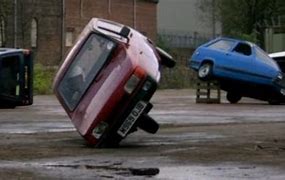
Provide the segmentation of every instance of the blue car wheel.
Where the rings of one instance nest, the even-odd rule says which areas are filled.
[[[206,63],[202,64],[198,70],[198,78],[202,80],[210,80],[211,78],[213,69],[213,65],[210,63]]]
[[[236,93],[230,92],[228,92],[226,96],[227,100],[232,104],[236,104],[237,102],[241,100],[242,96]]]

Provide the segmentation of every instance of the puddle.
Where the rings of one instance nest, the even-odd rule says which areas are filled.
[[[174,179],[179,180],[191,179],[208,180],[208,179],[215,180],[220,180],[237,179],[235,180],[244,179],[257,179],[261,180],[270,179],[282,180],[285,179],[285,174],[283,170],[270,167],[260,166],[260,167],[253,165],[228,165],[224,165],[202,166],[187,166],[167,167],[163,167],[159,168],[161,172],[154,178],[159,179],[170,180]],[[270,172],[270,174],[267,173]]]
[[[75,129],[71,123],[60,122],[56,122],[38,123],[32,122],[34,123],[23,123],[11,124],[9,123],[1,124],[0,129],[0,133],[11,134],[29,134],[47,132],[64,132],[75,131]]]
[[[75,165],[69,164],[71,165],[65,164],[55,164],[51,165],[45,165],[45,167],[52,168],[64,168],[77,169],[84,170],[82,169],[89,170],[94,170],[99,171],[103,170],[104,171],[115,172],[115,174],[123,176],[128,176],[126,177],[133,176],[139,176],[152,177],[157,175],[158,173],[159,175],[159,169],[157,168],[136,168],[122,167],[114,165],[101,165],[103,166],[97,165],[85,165],[79,164]]]
[[[216,180],[227,180],[232,179],[236,180],[245,179],[257,179],[261,180],[270,179],[281,180],[285,179],[285,173],[283,169],[275,167],[257,165],[228,163],[204,165],[175,166],[153,167],[149,166],[139,167],[132,167],[132,164],[125,165],[122,161],[113,162],[111,161],[84,161],[84,160],[77,163],[74,161],[69,163],[65,162],[57,163],[40,163],[32,162],[28,163],[0,161],[0,167],[3,168],[17,171],[34,172],[38,172],[35,174],[44,177],[60,177],[63,179],[93,179],[108,179],[147,179],[149,178],[154,179],[173,180],[171,179],[180,180],[190,179],[209,180],[207,179]]]

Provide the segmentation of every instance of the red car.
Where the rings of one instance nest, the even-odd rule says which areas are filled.
[[[138,127],[150,133],[154,133],[158,130],[159,126],[147,113],[151,110],[152,106],[149,101],[156,90],[160,77],[160,69],[162,64],[168,67],[173,67],[175,63],[170,55],[154,45],[148,38],[131,28],[115,22],[101,19],[93,18],[84,29],[76,43],[69,53],[59,70],[54,81],[54,90],[57,97],[72,121],[78,132],[86,139],[88,143],[97,147],[106,147],[118,145],[121,140],[131,133],[137,130]]]

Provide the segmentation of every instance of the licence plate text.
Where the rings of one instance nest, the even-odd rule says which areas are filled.
[[[146,107],[148,105],[145,102],[141,101],[139,102],[138,102],[134,108],[123,123],[120,127],[117,132],[120,136],[125,137],[129,131],[132,127],[133,125],[142,113]]]

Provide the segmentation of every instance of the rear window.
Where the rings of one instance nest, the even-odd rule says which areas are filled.
[[[224,40],[220,40],[209,45],[208,47],[212,49],[222,50],[225,51],[229,51],[234,46],[235,42],[236,41],[226,40],[222,39]]]
[[[76,107],[82,97],[92,83],[94,79],[103,67],[108,58],[112,51],[115,47],[115,42],[112,41],[104,37],[100,36],[96,34],[91,34],[87,40],[79,51],[74,60],[69,67],[63,79],[59,85],[59,91],[69,109],[72,110]]]
[[[0,82],[1,80],[0,87],[0,93],[1,95],[12,96],[14,97],[19,95],[19,68],[20,56],[14,55],[12,56],[8,56],[0,58],[1,59],[0,64]]]

